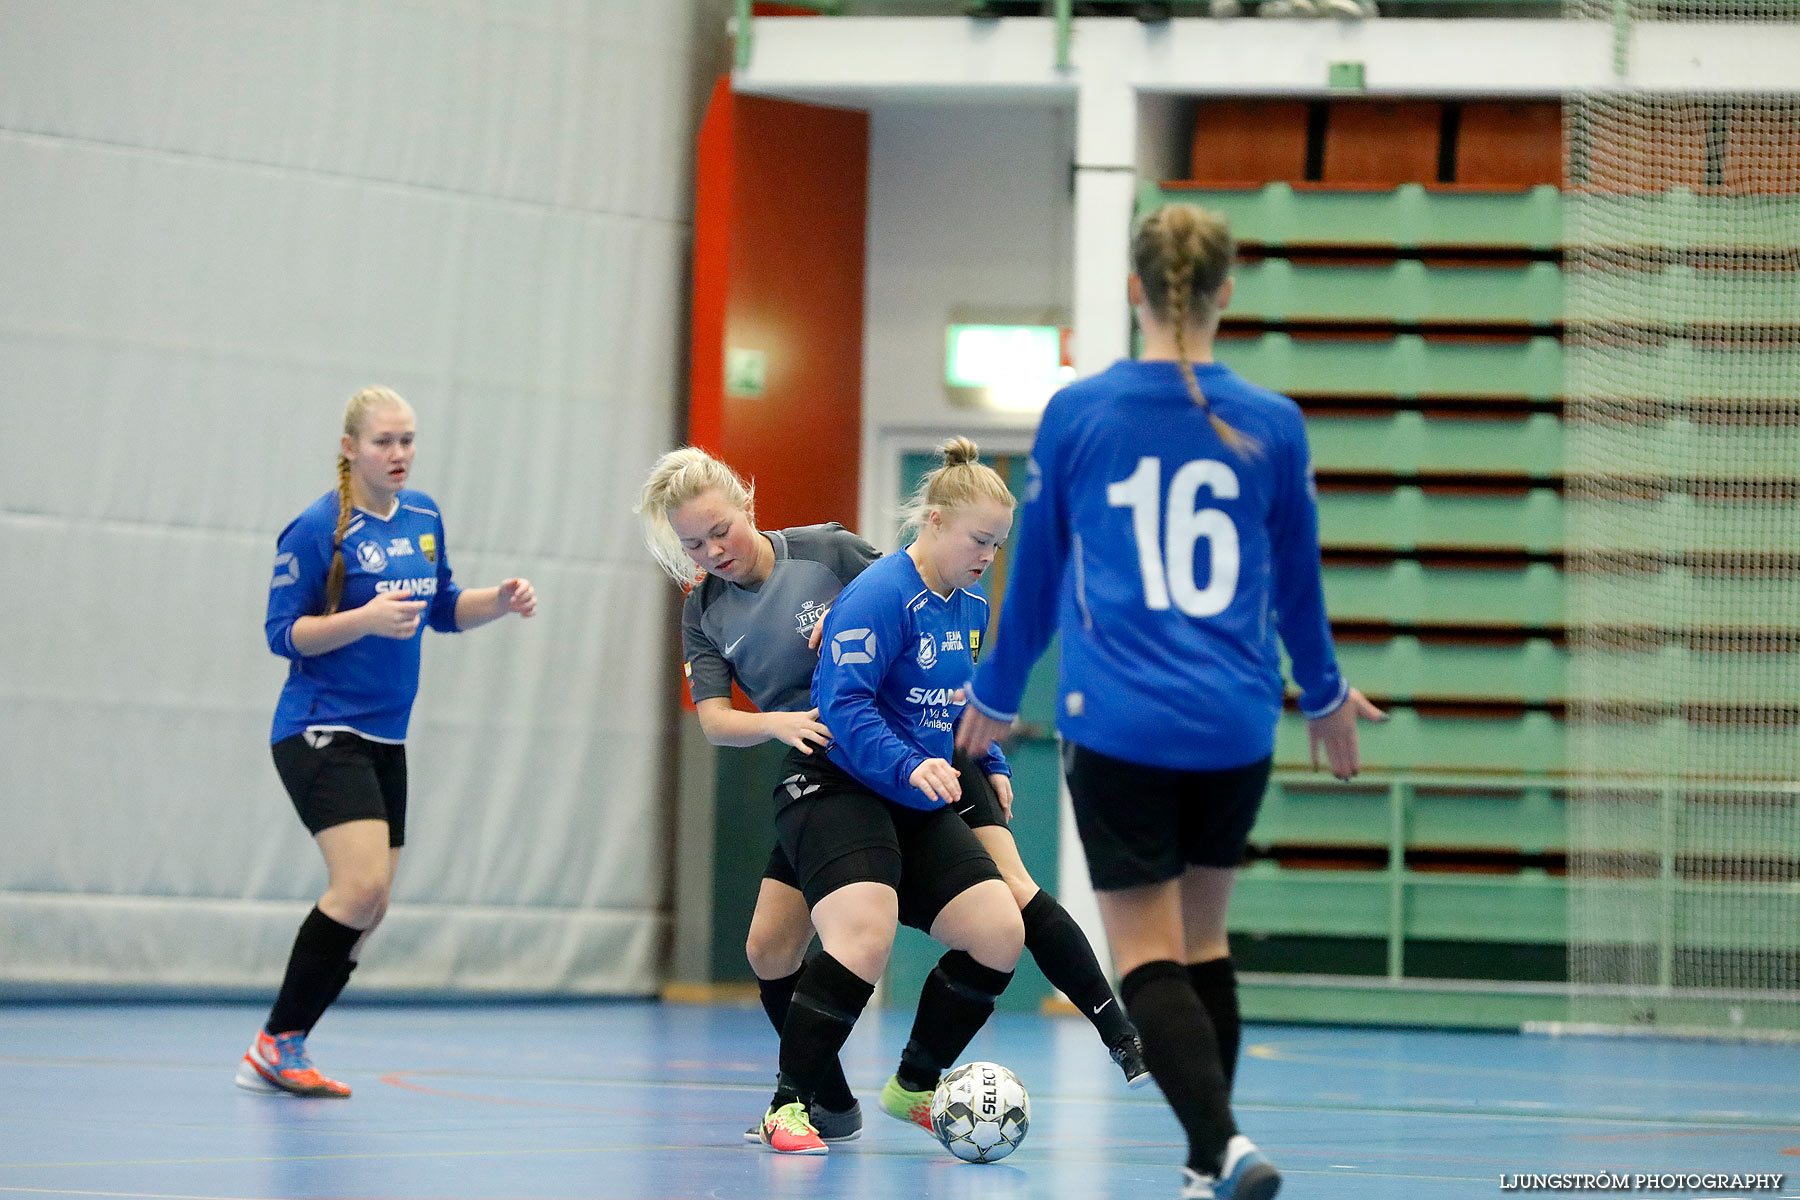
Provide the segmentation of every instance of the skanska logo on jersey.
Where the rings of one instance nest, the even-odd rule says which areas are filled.
[[[931,688],[916,687],[909,689],[905,702],[920,706],[918,722],[920,728],[937,730],[943,732],[954,732],[956,717],[967,701],[963,688]]]
[[[833,663],[839,665],[853,665],[873,662],[877,646],[875,635],[867,626],[842,631],[834,636],[831,646]]]
[[[376,583],[375,590],[377,594],[400,591],[409,592],[414,599],[434,596],[437,592],[438,579],[434,576],[407,579],[381,580]]]

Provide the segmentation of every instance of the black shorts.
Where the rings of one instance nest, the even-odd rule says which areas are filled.
[[[771,852],[769,859],[762,877],[767,880],[771,880],[799,890],[800,885],[792,865],[778,840]]]
[[[961,799],[950,805],[971,829],[986,826],[1007,827],[1009,823],[988,774],[979,763],[958,750],[953,757],[952,764],[960,773],[959,781],[962,789]]]
[[[951,806],[971,829],[987,826],[1007,827],[1009,823],[988,774],[976,763],[958,750],[951,762],[961,773],[963,798]],[[799,890],[800,884],[792,864],[778,841],[772,850],[762,878]]]
[[[294,735],[273,744],[271,748],[276,769],[302,822],[312,834],[351,821],[365,819],[386,821],[391,848],[404,845],[407,799],[407,765],[404,745],[375,742],[345,731],[319,731]]]
[[[792,868],[809,908],[839,888],[858,882],[881,882],[898,892],[900,920],[926,932],[947,903],[980,881],[1001,879],[1000,871],[967,824],[946,806],[928,811],[899,806],[874,793],[827,761],[793,752],[784,759],[782,780],[775,789],[778,844]]]
[[[1178,877],[1187,865],[1234,869],[1239,865],[1272,768],[1272,757],[1231,769],[1190,771],[1151,766],[1113,758],[1071,743],[1064,743],[1063,765],[1094,889],[1111,890],[1162,882]]]

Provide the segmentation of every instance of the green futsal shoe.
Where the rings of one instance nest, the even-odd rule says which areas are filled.
[[[931,1105],[934,1089],[915,1091],[904,1089],[895,1074],[886,1083],[879,1094],[879,1104],[883,1111],[896,1119],[917,1125],[936,1138],[936,1134],[931,1121]]]

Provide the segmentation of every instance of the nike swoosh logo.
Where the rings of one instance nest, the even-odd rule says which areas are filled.
[[[1095,1007],[1092,1011],[1093,1015],[1098,1015],[1106,1007],[1113,1002],[1109,996],[1109,999],[1105,1001],[1100,1005]]]
[[[722,653],[728,657],[732,654],[745,638],[748,635],[741,635],[740,637],[725,647]]]

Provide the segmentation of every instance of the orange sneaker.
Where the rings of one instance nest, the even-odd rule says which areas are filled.
[[[806,1105],[796,1101],[767,1112],[762,1124],[761,1141],[778,1153],[819,1155],[827,1153],[827,1147],[810,1121]]]
[[[305,1033],[297,1031],[274,1035],[261,1029],[240,1063],[235,1081],[238,1086],[252,1091],[277,1092],[308,1097],[348,1098],[351,1094],[351,1087],[323,1075],[314,1068],[305,1050]]]

